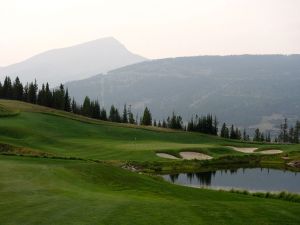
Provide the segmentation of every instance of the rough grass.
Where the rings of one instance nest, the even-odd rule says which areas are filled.
[[[7,117],[14,116],[18,115],[20,111],[18,110],[13,110],[9,109],[11,108],[5,107],[4,106],[0,104],[0,118],[3,117]]]

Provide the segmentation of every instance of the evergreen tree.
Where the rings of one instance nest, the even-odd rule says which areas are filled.
[[[48,82],[46,83],[45,94],[45,105],[49,107],[52,107],[53,103],[52,101],[53,99],[52,93],[51,93]]]
[[[235,132],[236,134],[236,139],[240,140],[242,136],[241,137],[241,133],[239,129],[237,127]]]
[[[165,120],[163,120],[162,125],[163,128],[167,128],[167,125]]]
[[[173,111],[171,118],[169,116],[167,119],[167,127],[173,129],[181,129],[183,128],[183,124],[182,117],[179,115],[175,115],[175,114]]]
[[[3,87],[1,81],[0,82],[0,98],[3,98]]]
[[[28,102],[29,102],[29,96],[28,91],[29,93],[29,86],[27,82],[24,88],[23,99],[23,101]]]
[[[265,141],[265,138],[264,133],[261,133],[260,137],[260,141],[263,142]]]
[[[294,135],[293,142],[298,144],[299,143],[300,129],[300,121],[297,121],[295,125],[294,131]]]
[[[31,103],[36,104],[37,102],[37,96],[38,86],[36,80],[35,80],[34,84],[32,81],[29,85],[28,90],[28,101]]]
[[[101,118],[101,114],[100,107],[98,100],[91,102],[91,117],[96,119],[100,119]]]
[[[13,90],[12,89],[13,93],[13,99],[18,100],[23,100],[23,86],[18,77],[16,77],[15,81],[12,88]]]
[[[131,124],[135,124],[135,121],[133,113],[131,111],[131,105],[129,105],[128,112],[128,122]]]
[[[245,141],[247,141],[247,136],[246,129],[243,130],[243,135],[242,139]]]
[[[82,115],[87,116],[89,116],[90,118],[91,114],[91,104],[90,99],[87,95],[84,100],[84,102],[82,106],[82,110],[80,111],[82,111]]]
[[[224,138],[229,138],[229,130],[226,125],[226,123],[223,123],[221,130],[220,136]]]
[[[147,126],[152,125],[152,118],[150,110],[146,107],[144,111],[143,116],[141,119],[141,125],[143,125]]]
[[[101,120],[105,120],[106,122],[107,118],[107,114],[105,109],[103,107],[100,111],[100,118]]]
[[[2,92],[3,98],[10,99],[12,98],[13,92],[12,85],[10,77],[5,77],[4,84],[3,82]]]
[[[289,141],[288,132],[288,125],[287,118],[284,119],[283,130],[283,142],[285,143]]]
[[[158,126],[159,127],[163,126],[161,125],[161,121],[159,119]]]
[[[123,123],[128,123],[128,116],[126,103],[124,106],[122,120]]]
[[[271,142],[271,133],[269,131],[266,135],[266,140],[265,138],[266,142]]]
[[[260,140],[261,142],[261,133],[258,127],[255,131],[254,138],[253,136],[253,141],[259,142]]]
[[[115,122],[119,122],[120,124],[121,120],[121,119],[118,109],[113,106],[115,105],[112,105],[110,110],[109,119],[110,121]]]
[[[234,125],[231,125],[230,132],[230,139],[236,139],[236,138],[237,134],[236,136]]]
[[[79,109],[76,102],[75,102],[74,98],[72,99],[71,108],[73,113],[78,114],[80,110]]]
[[[45,86],[46,85],[42,84],[42,89],[38,91],[37,104],[42,105],[46,105],[46,95]]]
[[[68,89],[67,88],[65,93],[64,100],[64,110],[68,112],[71,112],[72,111],[71,104],[71,100],[68,93]]]

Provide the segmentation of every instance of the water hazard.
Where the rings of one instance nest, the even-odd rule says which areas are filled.
[[[220,170],[207,172],[189,173],[184,173],[168,175],[163,175],[164,179],[175,184],[184,185],[184,186],[201,187],[216,189],[240,189],[252,191],[268,191],[273,192],[286,191],[296,193],[300,193],[300,172],[294,172],[274,169],[258,168],[238,168],[240,169],[224,170]]]

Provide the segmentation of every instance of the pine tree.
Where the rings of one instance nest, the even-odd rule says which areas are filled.
[[[266,136],[266,142],[271,142],[271,133],[269,131]]]
[[[161,121],[159,119],[158,126],[159,127],[163,126],[161,125]]]
[[[264,133],[261,133],[260,137],[260,141],[263,142],[265,141],[265,138]]]
[[[3,98],[3,87],[1,81],[0,82],[0,98]]]
[[[100,107],[98,100],[91,102],[91,117],[96,119],[100,119],[101,118],[101,114]]]
[[[107,114],[106,111],[102,106],[102,109],[100,111],[100,118],[101,120],[105,120],[106,122],[107,118]]]
[[[298,144],[299,143],[300,129],[300,121],[297,121],[295,125],[294,132],[294,138],[293,139],[295,144],[296,142]]]
[[[115,108],[113,104],[110,109],[109,118],[110,121],[115,122],[116,121],[115,114],[116,109]]]
[[[23,86],[18,77],[16,77],[15,81],[12,88],[13,90],[12,89],[13,93],[13,99],[20,100],[24,99],[23,98]]]
[[[261,134],[259,129],[258,127],[255,131],[254,138],[253,136],[253,141],[259,142],[261,139]]]
[[[115,122],[119,122],[120,124],[121,120],[121,119],[118,109],[113,106],[115,105],[112,105],[110,110],[109,119],[110,121]]]
[[[23,101],[28,102],[29,102],[29,96],[28,91],[29,93],[29,86],[27,82],[24,88],[23,99]]]
[[[289,141],[288,133],[287,129],[288,131],[288,125],[287,118],[284,119],[283,130],[283,142],[285,143]]]
[[[90,99],[87,95],[84,100],[84,102],[82,106],[82,110],[81,110],[83,115],[86,116],[90,117],[91,115],[91,104]]]
[[[78,114],[79,112],[79,110],[77,106],[77,102],[76,104],[74,97],[72,100],[71,107],[73,113]]]
[[[236,139],[236,135],[234,125],[232,125],[230,131],[230,139]]]
[[[52,107],[53,106],[53,102],[51,101],[53,101],[53,97],[49,87],[49,85],[50,84],[46,83],[45,96],[45,105],[49,107]]]
[[[37,96],[38,86],[36,80],[35,80],[34,84],[32,81],[29,85],[28,90],[28,101],[31,103],[36,104],[37,102]]]
[[[4,84],[3,82],[2,92],[3,98],[10,99],[12,98],[13,94],[12,84],[11,81],[10,77],[5,77]]]
[[[228,129],[226,125],[226,123],[223,123],[221,130],[220,136],[224,138],[228,138],[227,133],[228,135]]]
[[[242,139],[245,141],[247,141],[247,136],[246,129],[243,130],[243,135]]]
[[[163,120],[162,125],[163,128],[167,128],[167,125],[165,120]]]
[[[143,117],[142,117],[141,121],[141,125],[143,125],[147,126],[152,125],[152,118],[150,110],[146,107],[144,111]]]
[[[42,89],[38,91],[37,102],[37,104],[42,105],[46,105],[46,95],[45,86],[46,85],[42,84]]]
[[[71,112],[72,111],[71,104],[71,100],[68,93],[68,89],[67,88],[65,93],[64,100],[64,110],[68,112]]]
[[[122,120],[123,123],[128,123],[128,116],[126,103],[124,106]]]
[[[215,135],[218,135],[218,121],[216,116],[214,116],[213,124],[212,129],[213,129],[213,133],[211,134]]]

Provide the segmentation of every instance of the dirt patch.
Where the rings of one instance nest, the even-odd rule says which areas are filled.
[[[210,156],[202,153],[196,152],[180,152],[180,156],[184,159],[191,160],[195,159],[200,160],[209,160],[213,158],[213,157]]]
[[[165,153],[156,153],[157,156],[162,158],[173,159],[180,159],[172,155]]]
[[[49,153],[36,151],[24,148],[12,146],[7,144],[4,144],[0,143],[0,154],[17,155],[35,156],[44,157],[51,157],[55,155]]]
[[[266,150],[260,151],[257,153],[266,154],[279,154],[283,152],[280,150],[270,149],[272,150]]]

